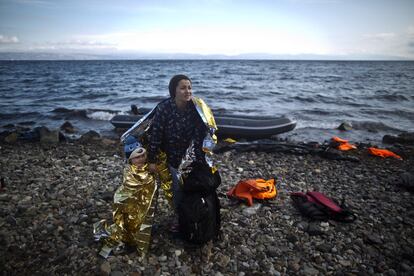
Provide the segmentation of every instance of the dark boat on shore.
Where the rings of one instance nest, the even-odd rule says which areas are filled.
[[[215,120],[218,128],[217,135],[220,137],[243,138],[254,139],[266,138],[293,130],[296,126],[296,121],[290,119],[285,117],[258,117],[238,115],[216,115]],[[143,113],[138,115],[116,115],[109,121],[117,128],[124,128],[126,129],[132,127],[137,121],[143,117]]]

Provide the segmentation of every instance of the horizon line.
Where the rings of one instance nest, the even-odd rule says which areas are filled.
[[[358,58],[338,59],[308,59],[300,58],[296,59],[286,58],[248,58],[95,58],[89,58],[91,59],[83,58],[67,58],[57,59],[53,58],[49,59],[39,59],[35,58],[31,59],[6,59],[0,58],[0,61],[335,61],[356,62],[360,61],[381,62],[414,62],[414,59],[362,59]]]
[[[380,54],[367,54],[363,55],[359,54],[314,54],[310,53],[292,54],[253,53],[243,53],[235,55],[222,54],[177,53],[137,52],[103,53],[63,51],[64,52],[44,51],[0,51],[0,60],[4,61],[21,60],[29,61],[32,60],[117,60],[302,60],[325,61],[414,61],[414,57],[407,56]]]

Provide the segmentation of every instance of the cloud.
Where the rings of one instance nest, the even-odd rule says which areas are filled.
[[[378,33],[374,34],[367,34],[363,37],[369,38],[367,39],[382,40],[389,40],[395,38],[397,35],[394,33]]]
[[[89,47],[93,48],[106,47],[111,47],[116,46],[116,44],[93,40],[85,40],[76,39],[72,40],[55,42],[50,43],[53,44],[55,46],[60,46],[69,47],[67,46],[74,47]]]
[[[405,33],[406,33],[406,35],[410,38],[414,38],[414,25],[412,25],[408,27]]]
[[[90,40],[104,41],[115,45],[118,50],[166,53],[212,54],[219,54],[234,55],[246,53],[294,54],[311,53],[324,54],[329,51],[328,47],[325,42],[317,38],[302,33],[298,34],[290,33],[286,31],[271,29],[265,29],[259,30],[252,28],[228,28],[224,27],[219,29],[213,27],[209,28],[188,28],[182,29],[163,29],[139,32],[117,33],[89,37]]]
[[[74,40],[60,41],[49,41],[40,43],[36,43],[30,46],[30,50],[41,50],[62,51],[79,51],[102,50],[114,50],[116,45],[112,43],[103,42],[101,41],[94,40],[72,39]]]
[[[14,44],[19,43],[19,41],[17,37],[15,36],[6,36],[0,35],[0,44]]]
[[[414,40],[407,43],[408,52],[412,54],[414,54]]]

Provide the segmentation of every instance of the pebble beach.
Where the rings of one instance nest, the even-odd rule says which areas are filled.
[[[250,275],[414,275],[414,194],[396,184],[402,174],[414,169],[414,148],[408,145],[395,148],[404,160],[389,158],[385,159],[368,155],[364,146],[345,154],[351,159],[333,160],[319,155],[295,152],[226,150],[216,154],[215,159],[223,180],[218,192],[221,204],[222,232],[218,240],[201,248],[195,248],[167,232],[172,212],[161,192],[159,196],[150,252],[146,257],[139,257],[136,252],[114,252],[106,260],[98,255],[102,244],[93,239],[93,223],[103,219],[111,220],[113,195],[122,180],[123,156],[122,147],[117,140],[98,138],[91,141],[78,140],[55,143],[27,142],[0,143],[0,156],[2,187],[0,193],[0,264],[2,275]],[[312,221],[302,216],[292,204],[289,192],[317,190],[339,200],[345,199],[345,203],[356,215],[357,219],[351,223],[331,221]],[[274,200],[256,202],[252,207],[226,196],[226,192],[240,180],[255,177],[276,179],[278,194]]]

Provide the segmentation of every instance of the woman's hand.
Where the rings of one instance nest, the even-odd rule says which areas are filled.
[[[148,167],[149,172],[156,174],[158,173],[158,169],[155,163],[150,163],[149,162]]]

